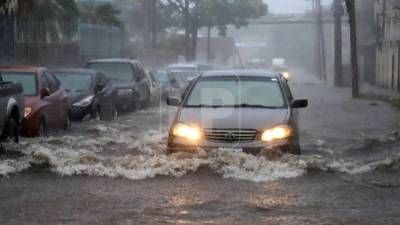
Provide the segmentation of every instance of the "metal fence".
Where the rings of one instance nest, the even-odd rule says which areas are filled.
[[[50,67],[71,66],[77,66],[84,61],[92,58],[107,57],[121,57],[124,50],[127,38],[122,28],[109,26],[83,23],[57,23],[53,22],[47,23],[27,21],[17,22],[12,18],[0,20],[0,60],[0,64],[13,64],[38,65]]]

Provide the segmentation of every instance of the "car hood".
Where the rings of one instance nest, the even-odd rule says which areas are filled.
[[[183,108],[181,111],[177,121],[192,125],[200,126],[205,129],[255,129],[260,130],[270,128],[277,125],[282,124],[287,122],[288,109],[270,109],[248,108]]]
[[[69,100],[70,104],[73,104],[82,100],[85,98],[90,96],[93,95],[92,93],[88,92],[81,92],[71,91],[67,91],[67,93]]]

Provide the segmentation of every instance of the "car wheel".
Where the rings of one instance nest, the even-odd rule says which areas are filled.
[[[63,129],[66,130],[70,129],[72,124],[71,122],[71,118],[70,113],[66,113],[68,114],[66,115],[64,124]]]
[[[117,106],[114,106],[113,109],[113,119],[116,119],[120,116]]]
[[[97,108],[96,106],[97,109],[95,115],[95,119],[98,120],[103,120],[104,118],[103,119],[103,114],[101,109],[99,105]]]
[[[47,127],[45,121],[45,120],[46,119],[42,118],[39,125],[38,132],[39,137],[46,137],[48,133],[47,132]]]
[[[17,121],[14,117],[10,117],[7,122],[5,128],[4,134],[2,138],[3,139],[9,139],[17,143],[19,142],[19,125]]]
[[[295,144],[297,145],[292,145],[289,150],[289,153],[295,155],[301,155],[301,148],[299,144]]]

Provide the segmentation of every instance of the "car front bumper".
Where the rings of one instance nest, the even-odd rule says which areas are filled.
[[[212,142],[206,140],[202,140],[196,143],[189,143],[186,139],[175,137],[170,136],[169,138],[167,150],[170,153],[184,152],[195,153],[201,150],[208,151],[216,150],[233,151],[242,151],[246,153],[254,154],[258,154],[265,150],[279,150],[283,152],[289,152],[292,145],[292,140],[288,139],[271,142],[264,142],[256,140],[255,141],[239,143]]]

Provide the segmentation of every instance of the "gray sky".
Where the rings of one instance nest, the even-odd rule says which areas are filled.
[[[311,0],[264,0],[269,6],[271,12],[276,13],[300,13],[304,12],[304,10],[312,8],[311,7]],[[331,0],[322,0],[322,1],[324,5],[328,5],[333,1]]]

